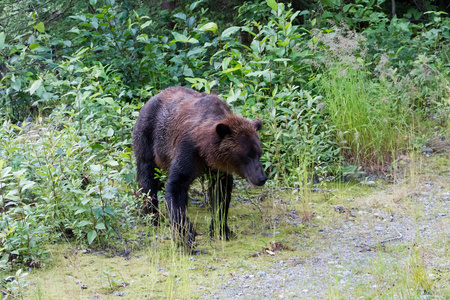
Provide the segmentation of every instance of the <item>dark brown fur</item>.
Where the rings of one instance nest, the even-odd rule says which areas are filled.
[[[260,163],[261,145],[257,132],[262,125],[260,120],[251,121],[233,113],[228,105],[217,96],[201,93],[182,87],[170,87],[149,100],[142,108],[133,130],[133,146],[136,159],[139,185],[152,201],[148,212],[156,213],[158,208],[157,193],[161,186],[159,180],[155,178],[155,167],[169,171],[166,187],[166,201],[171,221],[177,228],[176,232],[180,233],[185,242],[190,243],[194,240],[195,232],[186,216],[188,189],[193,180],[205,171],[220,175],[213,177],[209,191],[213,210],[212,235],[218,218],[220,233],[228,239],[231,233],[226,223],[233,182],[231,174],[235,173],[247,179],[255,185],[263,185],[267,178]]]

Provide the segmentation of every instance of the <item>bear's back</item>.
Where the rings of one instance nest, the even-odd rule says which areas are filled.
[[[162,102],[164,118],[174,118],[180,120],[185,120],[186,118],[190,120],[190,122],[201,123],[210,120],[217,121],[232,113],[230,108],[225,101],[224,101],[217,96],[213,94],[200,93],[184,87],[169,87],[161,92],[158,99]]]

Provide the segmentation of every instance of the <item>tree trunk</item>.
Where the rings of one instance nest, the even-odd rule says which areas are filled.
[[[392,19],[394,17],[396,13],[396,9],[395,0],[392,0]]]

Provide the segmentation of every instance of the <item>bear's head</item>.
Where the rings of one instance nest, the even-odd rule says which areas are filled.
[[[261,144],[258,133],[262,126],[262,122],[258,119],[251,121],[240,116],[234,115],[230,115],[216,124],[215,130],[220,142],[218,147],[217,158],[219,161],[219,169],[231,173],[235,173],[242,177],[247,179],[251,183],[257,186],[263,186],[267,179],[260,161],[262,153]]]

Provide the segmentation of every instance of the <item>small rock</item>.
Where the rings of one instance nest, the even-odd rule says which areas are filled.
[[[266,272],[262,271],[258,272],[258,275],[261,277],[265,277],[266,276]]]
[[[374,186],[376,185],[375,181],[371,181],[373,180],[369,181],[363,181],[359,183],[362,184],[369,186]]]
[[[374,228],[375,232],[382,232],[385,230],[383,228],[378,226],[379,227],[376,227]]]
[[[125,292],[121,291],[114,291],[111,293],[117,296],[120,296],[121,297],[125,295]]]
[[[88,288],[87,285],[83,284],[79,287],[81,287],[81,289],[87,289]]]
[[[344,207],[343,207],[339,205],[331,205],[335,208],[334,209],[335,212],[344,213],[345,211]]]
[[[425,148],[423,151],[423,153],[427,155],[431,155],[433,153],[433,149],[431,148]]]

